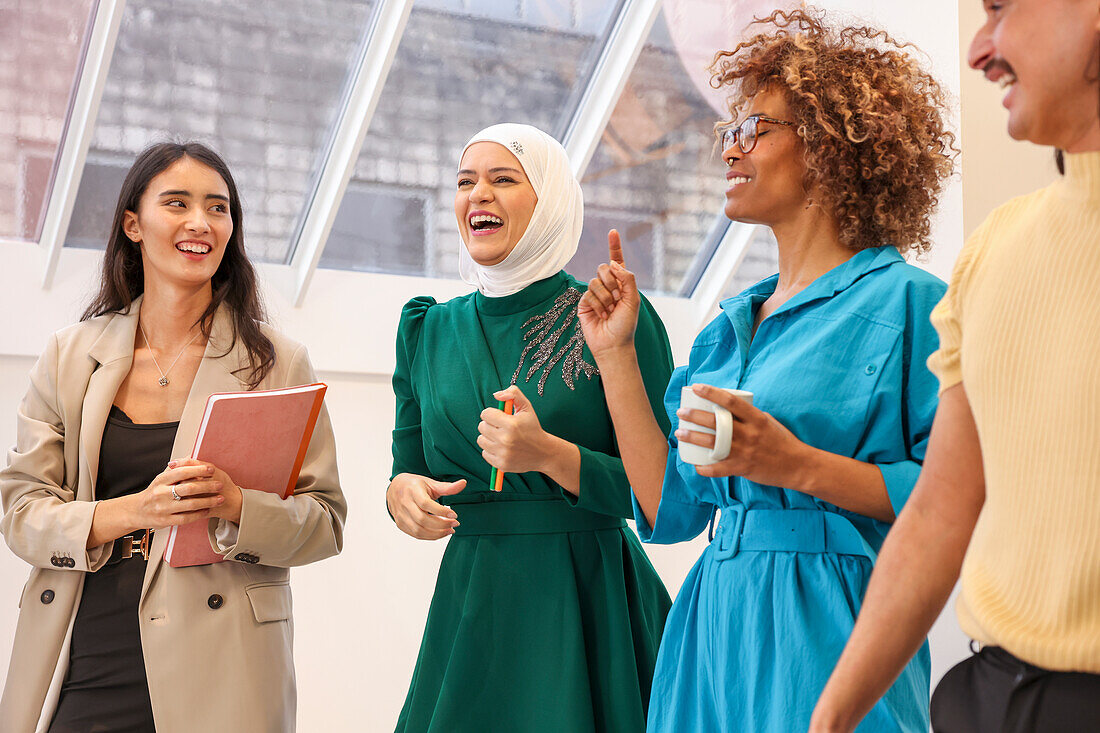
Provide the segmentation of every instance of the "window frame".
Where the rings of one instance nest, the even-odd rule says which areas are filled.
[[[73,210],[105,83],[116,44],[126,0],[96,0],[89,29],[86,35],[79,75],[62,139],[54,176],[48,193],[45,212],[38,242],[45,254],[45,263],[41,276],[43,287],[49,289],[53,283]]]
[[[275,322],[293,334],[312,334],[315,322],[342,323],[352,314],[371,314],[356,332],[339,329],[348,339],[320,339],[309,346],[328,371],[383,374],[392,370],[392,344],[400,302],[425,293],[441,300],[470,291],[460,280],[317,268],[340,204],[354,172],[355,164],[412,10],[414,0],[380,0],[375,7],[341,103],[339,115],[285,264],[257,263]],[[1,352],[33,354],[41,350],[43,325],[53,331],[71,322],[88,287],[89,274],[99,271],[101,252],[64,246],[105,84],[127,0],[97,0],[87,36],[79,77],[38,244],[0,239],[17,272],[26,275],[8,295],[37,314],[38,330],[17,329]],[[562,139],[578,178],[582,177],[662,7],[662,0],[621,0],[596,64],[577,102]],[[706,244],[714,252],[684,296],[655,295],[650,297],[663,316],[690,327],[676,329],[684,343],[674,345],[675,353],[685,353],[691,334],[710,316],[751,240],[754,227],[730,223],[718,241]],[[80,297],[60,299],[55,294],[70,286]]]

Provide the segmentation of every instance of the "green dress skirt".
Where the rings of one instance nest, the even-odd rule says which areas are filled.
[[[492,299],[476,293],[438,304],[431,298],[415,298],[404,307],[398,333],[394,388],[397,400],[393,474],[412,473],[447,481],[467,479],[467,488],[444,501],[456,510],[460,524],[443,557],[416,667],[395,731],[403,733],[563,733],[644,731],[653,668],[670,598],[624,518],[632,516],[630,489],[615,442],[600,380],[577,323],[575,306],[586,286],[562,272],[510,296]],[[542,473],[506,474],[502,492],[488,491],[490,470],[476,442],[480,411],[496,404],[492,394],[515,382],[530,400],[544,430],[580,446],[580,496],[569,494]],[[655,414],[664,416],[661,400],[673,366],[665,329],[649,304],[644,301],[636,336],[640,365]]]

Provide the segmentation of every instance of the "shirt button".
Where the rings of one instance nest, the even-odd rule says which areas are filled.
[[[210,608],[215,610],[218,609],[223,605],[224,601],[223,597],[218,594],[212,594],[208,599],[207,603]]]
[[[53,590],[48,589],[43,591],[40,597],[41,602],[48,605],[54,600],[55,594]]]
[[[871,364],[866,366],[865,373],[868,375],[873,375],[877,371],[877,367],[873,364]]]

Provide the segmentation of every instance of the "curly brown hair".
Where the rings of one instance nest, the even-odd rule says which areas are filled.
[[[931,218],[958,153],[955,135],[947,129],[943,115],[948,97],[935,78],[903,51],[912,44],[899,43],[885,32],[865,26],[850,26],[835,30],[826,27],[822,10],[775,10],[773,14],[750,25],[768,24],[774,28],[743,41],[731,51],[718,51],[711,67],[713,88],[734,87],[728,102],[732,119],[737,119],[750,99],[762,90],[783,93],[804,148],[807,191],[818,190],[825,201],[815,201],[836,217],[842,244],[856,250],[891,244],[903,254],[912,251],[925,254],[930,248]]]

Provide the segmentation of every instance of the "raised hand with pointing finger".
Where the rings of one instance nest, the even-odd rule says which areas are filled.
[[[599,265],[596,277],[589,281],[587,292],[583,295],[578,305],[578,315],[588,347],[597,360],[607,352],[626,347],[632,347],[641,301],[634,274],[626,268],[619,233],[613,229],[608,233],[609,249],[609,262]]]

